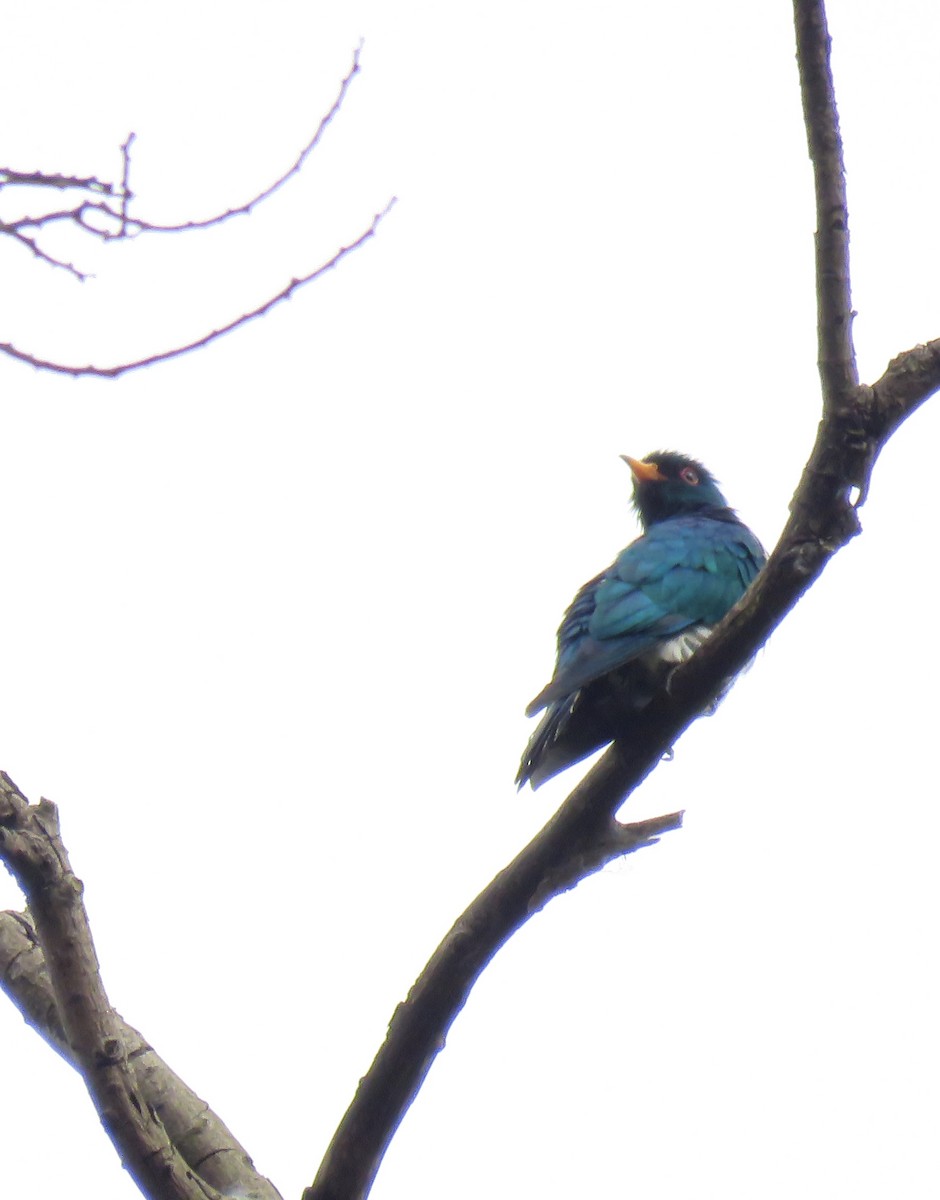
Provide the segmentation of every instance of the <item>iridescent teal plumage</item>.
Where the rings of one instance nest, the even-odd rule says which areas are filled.
[[[558,652],[554,677],[527,709],[528,716],[547,708],[523,755],[516,783],[535,786],[614,739],[634,712],[645,706],[671,667],[689,657],[747,588],[766,560],[761,544],[728,506],[713,477],[700,463],[673,452],[655,452],[642,461],[626,459],[634,475],[634,502],[645,533],[619,554],[610,567],[583,586],[568,609],[558,632]]]

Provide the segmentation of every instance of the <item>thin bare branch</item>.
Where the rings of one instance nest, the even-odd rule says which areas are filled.
[[[8,223],[0,221],[0,236],[9,236],[22,245],[38,259],[53,267],[64,269],[80,281],[84,282],[89,276],[81,271],[70,262],[58,258],[44,250],[38,243],[35,238],[23,233],[21,228],[26,227],[30,224],[24,221],[16,221]],[[52,220],[57,219],[57,215],[53,215]]]
[[[7,223],[2,227],[4,232],[41,229],[50,225],[61,223],[72,223],[89,235],[106,241],[116,240],[121,236],[118,230],[108,228],[106,222],[120,223],[121,214],[108,203],[87,199],[68,208],[50,210],[37,216],[24,216]],[[99,214],[105,219],[101,225],[93,224],[88,218],[88,214]]]
[[[74,264],[50,252],[40,242],[41,233],[53,225],[65,223],[104,243],[132,238],[145,233],[178,233],[215,226],[236,216],[248,214],[273,195],[301,169],[340,110],[352,82],[360,70],[361,42],[333,103],[292,165],[267,187],[247,201],[208,218],[165,225],[130,216],[129,205],[134,196],[131,186],[131,149],[136,136],[131,132],[121,147],[122,173],[119,185],[93,176],[80,177],[0,168],[0,188],[47,188],[78,193],[76,203],[0,222],[0,236],[8,236],[45,264],[66,271],[81,282],[89,277]],[[183,345],[149,355],[134,361],[105,367],[68,365],[16,347],[11,343],[0,343],[0,352],[36,368],[66,375],[112,378],[180,356],[203,347],[252,320],[265,314],[300,288],[323,275],[375,234],[376,228],[395,202],[394,197],[355,241],[341,248],[331,259],[306,275],[292,279],[280,292],[226,324]]]
[[[843,152],[830,61],[831,44],[823,0],[793,0],[798,58],[805,124],[814,175],[817,226],[816,239],[819,368],[821,376],[824,412],[850,402],[859,382],[852,337],[852,311],[849,260],[849,230]]]
[[[128,228],[128,205],[133,196],[130,186],[130,149],[136,137],[135,132],[130,132],[121,147],[122,161],[122,179],[120,189],[120,237],[126,237]]]
[[[25,187],[43,187],[64,190],[78,189],[106,195],[113,194],[115,189],[112,183],[100,180],[94,176],[70,176],[57,173],[31,172],[21,172],[8,168],[0,167],[0,190],[8,186]]]
[[[245,1200],[282,1200],[274,1184],[256,1172],[248,1154],[215,1113],[169,1068],[139,1032],[115,1015],[123,1050],[139,1092],[148,1109],[155,1113],[187,1165],[212,1187],[226,1195],[237,1195]],[[64,1031],[36,929],[28,913],[0,912],[0,984],[24,1017],[71,1066],[79,1067]]]
[[[283,187],[294,175],[298,174],[341,109],[353,80],[360,71],[361,42],[354,52],[352,64],[342,81],[334,101],[293,163],[272,183],[246,201],[209,217],[174,223],[159,223],[128,215],[128,206],[134,195],[130,185],[131,147],[137,135],[131,132],[121,147],[122,175],[120,184],[102,181],[96,178],[21,172],[0,167],[0,186],[47,187],[91,193],[73,207],[32,215],[0,226],[0,234],[28,228],[37,230],[54,223],[69,221],[93,237],[105,242],[126,239],[144,233],[178,233],[210,228],[237,216],[249,214]],[[99,213],[105,220],[100,226],[92,224],[86,219],[89,213]],[[54,266],[66,266],[52,255],[40,254],[44,261]],[[72,269],[79,279],[87,278]],[[117,229],[108,228],[113,221]]]
[[[346,257],[373,237],[380,223],[396,203],[394,196],[382,211],[375,215],[368,228],[352,242],[341,248],[326,262],[307,274],[293,279],[285,288],[259,306],[203,336],[184,345],[130,362],[108,367],[70,365],[44,359],[18,349],[10,343],[0,343],[0,351],[18,360],[38,368],[76,377],[85,376],[116,378],[129,372],[178,357],[208,345],[228,333],[267,313],[278,304],[289,299],[296,291],[327,273]]]
[[[340,110],[354,78],[360,71],[360,58],[362,47],[361,41],[354,53],[351,67],[341,84],[333,104],[320,121],[312,136],[291,166],[269,186],[246,202],[209,218],[169,225],[165,225],[134,219],[129,223],[137,230],[152,232],[179,232],[210,227],[239,215],[246,215],[277,192],[290,178],[299,172],[310,155],[318,145],[327,129]]]

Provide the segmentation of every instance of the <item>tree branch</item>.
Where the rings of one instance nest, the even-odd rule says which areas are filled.
[[[0,225],[0,234],[27,228],[38,229],[48,224],[67,220],[76,224],[86,232],[104,241],[118,240],[135,236],[143,232],[176,233],[209,228],[240,215],[247,215],[276,193],[285,183],[301,170],[306,161],[319,144],[326,130],[340,111],[353,80],[361,70],[360,59],[362,47],[361,42],[354,52],[351,66],[341,83],[334,101],[293,163],[272,183],[246,201],[209,217],[170,224],[164,224],[128,216],[128,205],[134,194],[130,187],[131,147],[137,136],[131,131],[121,147],[122,175],[120,184],[99,180],[96,176],[84,177],[38,172],[20,172],[0,166],[0,190],[12,187],[43,188],[86,193],[91,197],[71,208],[48,212]],[[85,215],[93,211],[118,225],[116,230],[89,224]],[[66,265],[45,256],[54,265]]]
[[[90,376],[105,378],[116,378],[129,372],[180,356],[208,345],[224,335],[267,313],[282,302],[288,300],[297,290],[319,278],[335,267],[346,257],[373,237],[380,223],[396,202],[394,196],[382,211],[375,215],[368,228],[352,242],[341,248],[326,262],[307,274],[294,279],[278,293],[254,309],[237,317],[226,324],[186,344],[130,362],[107,367],[70,365],[44,359],[18,349],[10,343],[0,343],[0,351],[29,365],[50,371],[75,377]]]
[[[113,194],[115,189],[112,183],[100,180],[95,176],[69,176],[57,173],[53,174],[41,172],[22,172],[0,166],[0,191],[9,187],[44,187],[62,190],[79,189],[106,195]]]
[[[36,238],[22,232],[23,227],[31,226],[31,222],[21,220],[10,222],[0,222],[0,236],[9,236],[32,253],[34,257],[53,267],[62,268],[83,283],[88,277],[87,273],[82,272],[72,263],[63,259],[57,258],[46,251],[40,246]],[[72,218],[73,214],[52,213],[47,215],[48,222],[52,222],[64,216]]]
[[[355,1096],[326,1153],[314,1183],[304,1193],[304,1200],[354,1200],[367,1194],[393,1134],[421,1086],[451,1026],[480,974],[504,942],[547,902],[615,858],[656,843],[659,835],[681,826],[681,813],[677,813],[625,826],[613,820],[563,853],[545,854],[544,845],[554,825],[556,841],[567,837],[556,818],[466,909],[439,946],[402,1004],[395,1011],[384,1043],[366,1076],[361,1080]]]
[[[124,1055],[146,1109],[156,1116],[189,1168],[220,1193],[238,1195],[246,1200],[281,1200],[280,1194],[270,1181],[257,1173],[248,1154],[215,1113],[167,1066],[141,1034],[114,1013]],[[81,1070],[64,1032],[45,959],[32,918],[26,913],[0,912],[0,984],[26,1020],[74,1068]]]
[[[66,223],[105,243],[149,233],[178,233],[208,228],[240,215],[247,215],[273,195],[301,169],[340,110],[355,76],[360,72],[361,42],[333,103],[292,165],[267,187],[243,203],[207,218],[172,224],[160,224],[129,216],[128,207],[134,195],[130,187],[131,147],[136,136],[131,132],[121,147],[122,175],[119,185],[93,176],[85,177],[19,171],[0,167],[0,190],[13,188],[46,189],[78,193],[76,204],[0,222],[0,236],[8,236],[46,264],[65,270],[83,283],[88,277],[77,266],[48,252],[39,242],[40,233],[51,225]],[[39,369],[75,376],[116,377],[199,349],[267,312],[303,286],[319,278],[371,238],[396,201],[394,196],[363,233],[315,270],[293,280],[276,295],[219,328],[188,343],[129,362],[107,367],[67,365],[18,349],[10,343],[0,343],[0,352]]]
[[[9,778],[0,771],[0,856],[14,875],[28,899],[64,1038],[52,1035],[82,1075],[104,1127],[140,1190],[152,1200],[221,1200],[221,1193],[189,1167],[159,1118],[158,1108],[147,1103],[129,1062],[123,1024],[112,1009],[103,986],[82,896],[82,885],[72,872],[59,830],[57,809],[47,799],[31,806]],[[39,1000],[39,1009],[52,1033],[48,1000]],[[29,996],[34,1004],[38,994],[34,983]]]
[[[507,938],[558,891],[556,880],[570,888],[601,863],[603,846],[611,841],[615,812],[735,674],[749,662],[790,609],[819,576],[832,555],[860,531],[857,509],[867,496],[873,465],[881,448],[903,420],[940,387],[940,339],[897,356],[873,388],[859,386],[851,337],[847,207],[839,128],[829,61],[829,38],[822,0],[793,0],[806,125],[816,184],[818,227],[816,245],[819,357],[824,410],[815,445],[791,504],[791,517],[762,574],[702,647],[685,663],[599,760],[538,835],[465,911],[429,962],[405,1002],[395,1012],[386,1038],[335,1134],[315,1180],[303,1200],[359,1200],[367,1194],[389,1140],[419,1088],[478,975]]]
[[[831,45],[823,0],[793,0],[803,112],[814,175],[817,225],[816,253],[819,359],[824,412],[850,402],[859,382],[852,339],[852,313],[849,264],[849,230],[843,154],[830,62]]]
[[[156,1115],[187,1165],[219,1193],[242,1196],[243,1200],[282,1200],[273,1184],[255,1170],[249,1155],[216,1114],[164,1062],[140,1033],[114,1013],[124,1054],[146,1108]],[[27,913],[0,912],[0,984],[27,1022],[72,1066],[80,1069],[63,1028],[41,946],[32,920]]]
[[[181,224],[163,225],[133,219],[130,223],[139,231],[166,232],[179,232],[210,227],[236,216],[249,214],[258,206],[277,192],[291,177],[300,172],[307,159],[319,143],[324,133],[340,110],[354,78],[360,71],[360,56],[363,43],[361,42],[354,52],[351,68],[342,81],[333,104],[320,121],[312,136],[301,151],[294,163],[270,185],[246,202],[209,218],[201,220],[191,220]],[[122,148],[125,152],[125,184],[127,177],[127,146]]]

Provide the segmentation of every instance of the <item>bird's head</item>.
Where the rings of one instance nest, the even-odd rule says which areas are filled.
[[[644,528],[661,521],[709,508],[728,508],[727,502],[718,487],[716,480],[702,464],[684,455],[669,451],[655,451],[640,461],[625,455],[621,456],[630,468],[634,478],[634,504]]]

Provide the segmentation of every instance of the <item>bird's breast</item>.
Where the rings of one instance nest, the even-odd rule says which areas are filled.
[[[685,629],[681,633],[650,650],[643,657],[651,665],[659,663],[673,665],[677,665],[688,660],[691,656],[703,643],[712,631],[713,627],[702,624],[698,624]]]

